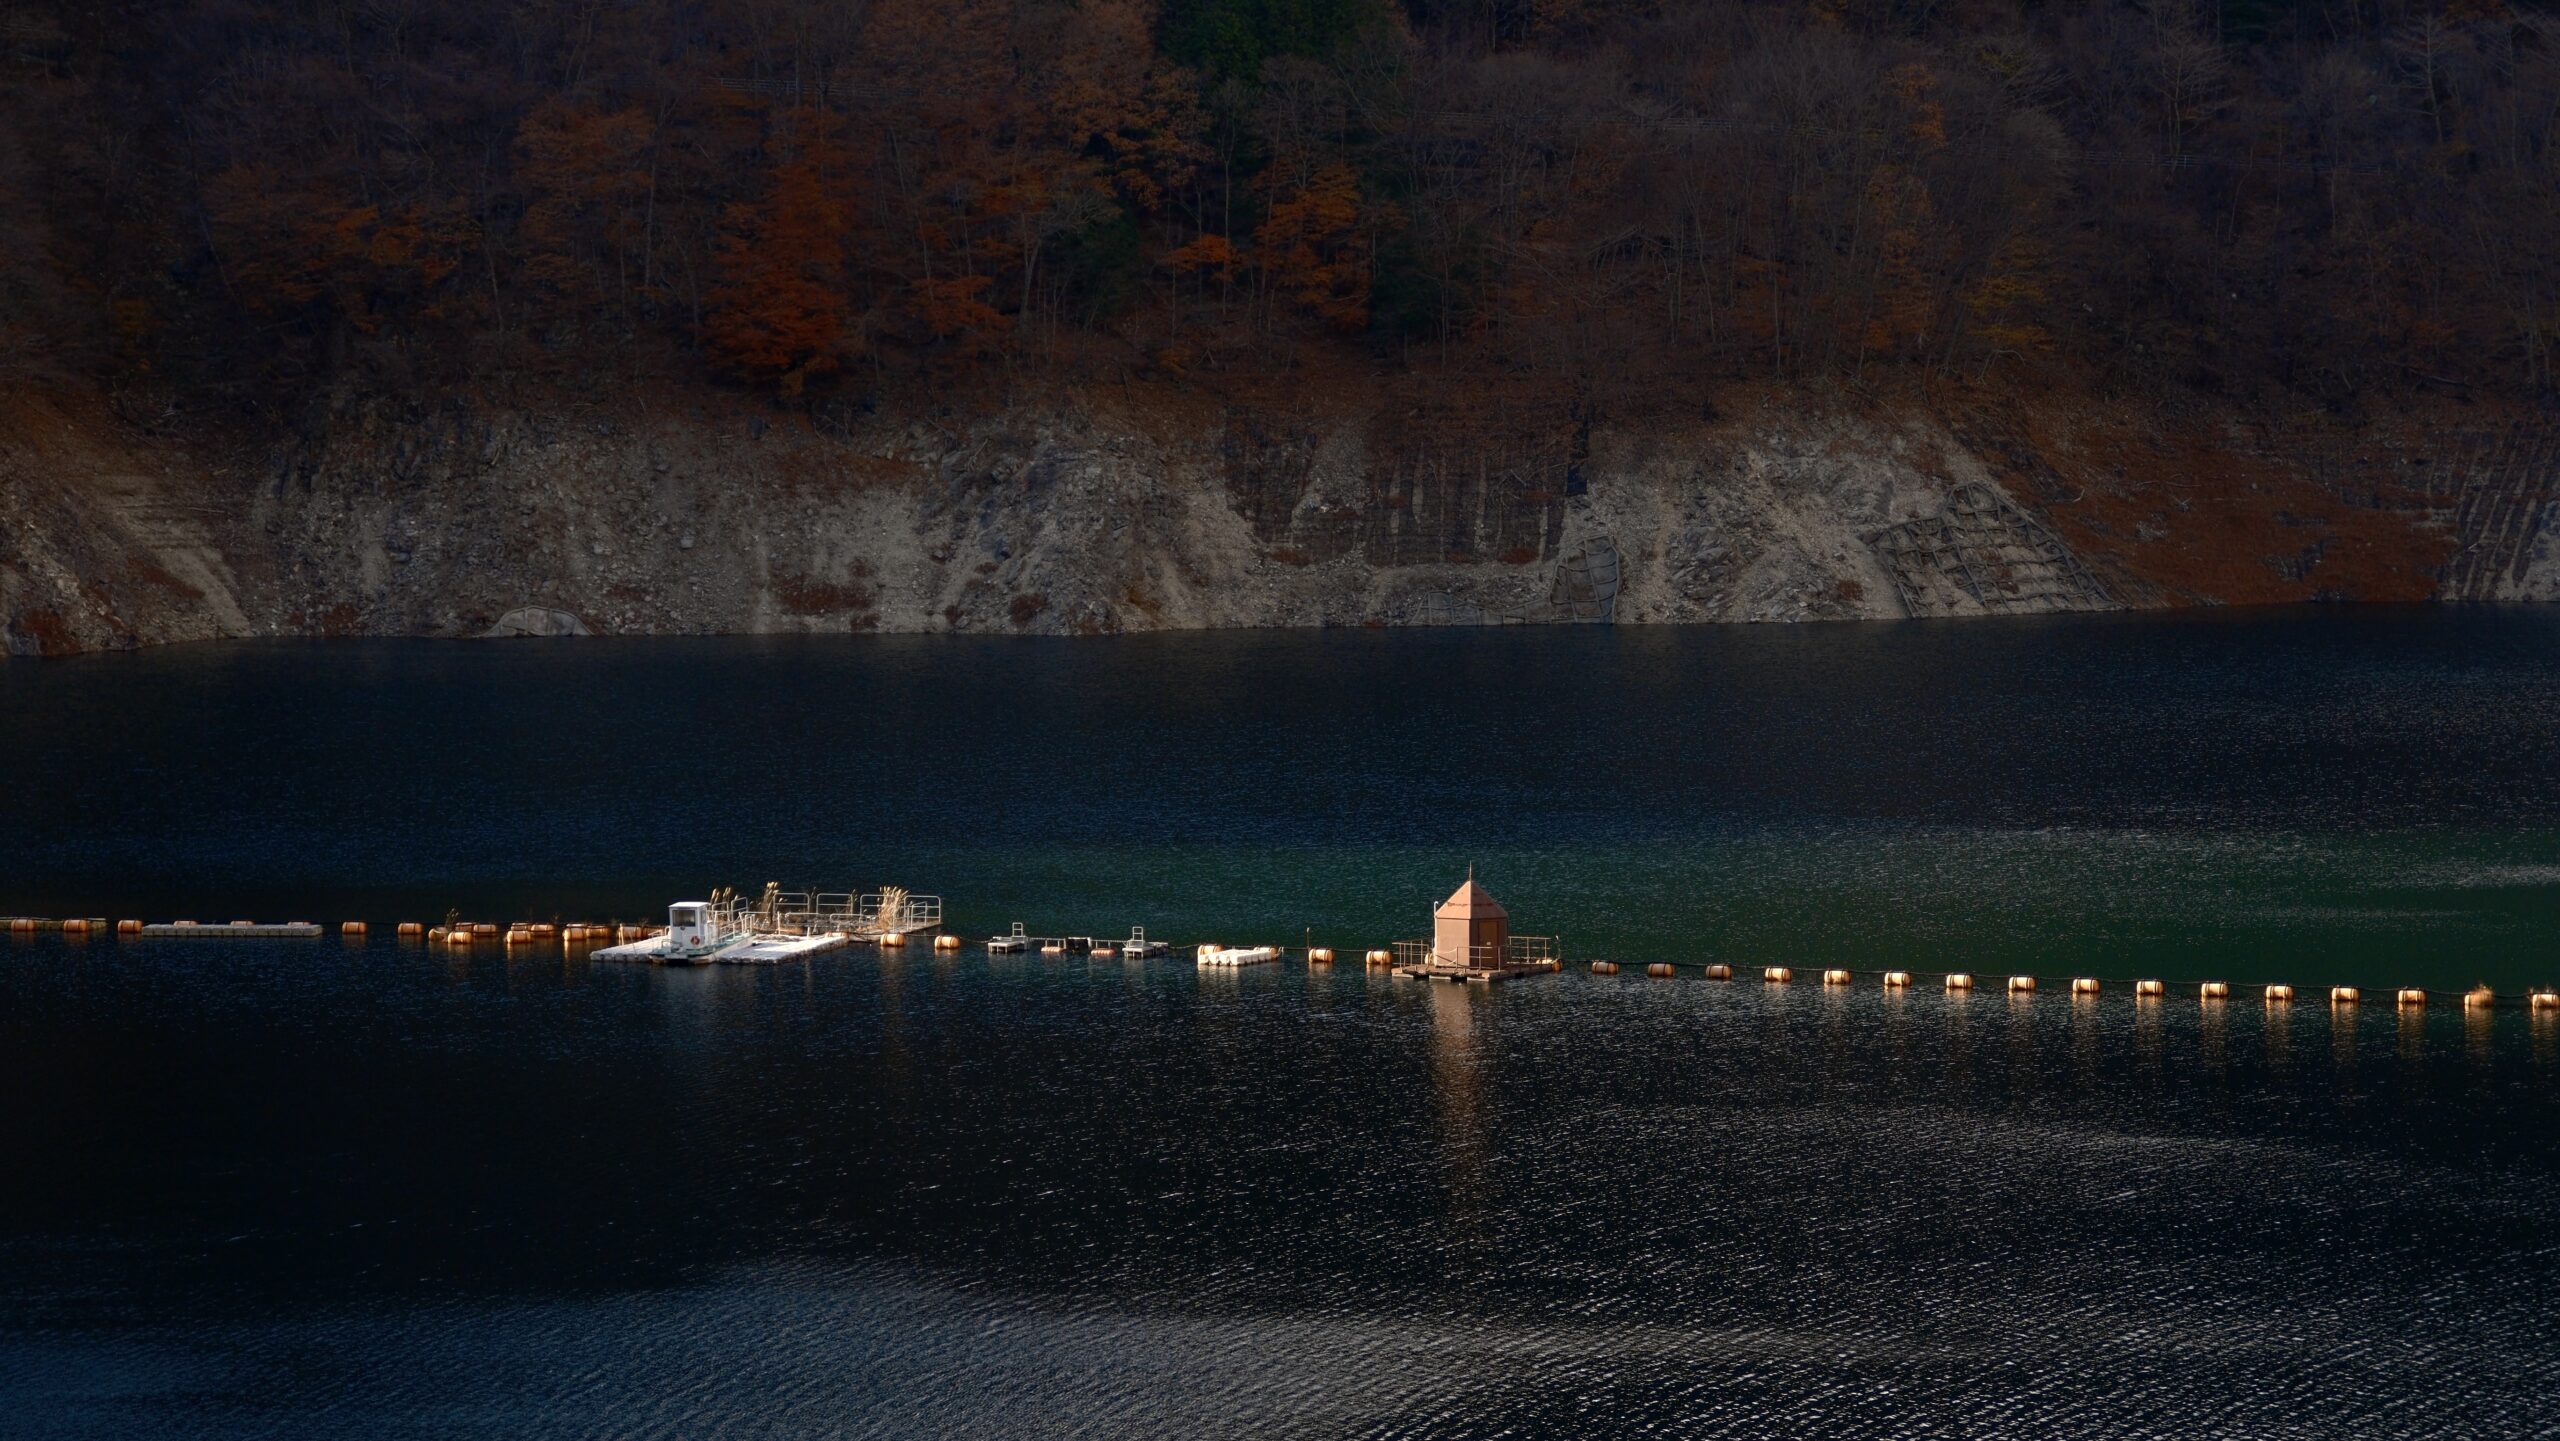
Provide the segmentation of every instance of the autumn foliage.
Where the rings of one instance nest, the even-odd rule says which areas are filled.
[[[783,379],[793,394],[810,378],[838,371],[848,352],[847,316],[849,299],[846,250],[852,227],[852,163],[831,116],[806,108],[786,117],[794,123],[776,127],[777,149],[762,196],[729,206],[713,257],[713,280],[701,333],[710,352],[722,364],[748,376]]]
[[[891,385],[1157,367],[1184,375],[1286,369],[1319,355],[1394,369],[1541,377],[1588,405],[1737,377],[1984,376],[2060,362],[2151,393],[2214,391],[2337,409],[2411,387],[2545,397],[2560,377],[2560,19],[2527,0],[2109,0],[1918,5],[1896,0],[874,0],[515,0],[174,0],[140,28],[78,0],[26,0],[0,61],[0,366],[265,401],[323,380],[392,384],[645,366],[695,370],[815,406]]]

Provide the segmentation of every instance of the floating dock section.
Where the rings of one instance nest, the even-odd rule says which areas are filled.
[[[942,903],[938,896],[919,896],[893,885],[871,894],[786,892],[770,881],[755,902],[741,902],[733,890],[715,890],[708,901],[674,903],[665,931],[592,952],[592,959],[640,961],[658,964],[775,964],[798,960],[861,942],[890,946],[904,945],[909,931],[930,931],[942,922]]]
[[[139,933],[146,937],[185,938],[306,938],[322,936],[322,927],[316,923],[294,922],[275,924],[236,922],[225,924],[200,924],[193,922],[144,925]]]
[[[1279,948],[1267,946],[1233,948],[1203,945],[1196,952],[1196,965],[1203,969],[1234,969],[1277,962],[1281,955]]]
[[[670,954],[670,937],[664,934],[635,942],[594,951],[593,959],[644,961],[662,963],[777,964],[850,946],[853,938],[839,933],[824,933],[813,936],[779,936],[745,935],[704,955],[679,956]]]

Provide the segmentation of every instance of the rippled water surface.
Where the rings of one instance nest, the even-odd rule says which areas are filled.
[[[635,915],[715,882],[903,883],[948,894],[961,924],[1373,944],[1408,934],[1471,860],[1527,929],[1562,931],[1572,956],[2296,981],[2307,1000],[2270,1011],[2245,984],[2226,1003],[1881,990],[1563,973],[1485,992],[1291,964],[1224,977],[1165,962],[856,951],[779,969],[653,970],[542,952],[449,956],[393,943],[12,940],[0,958],[0,1434],[39,1436],[2471,1436],[2560,1434],[2544,1379],[2560,1328],[2560,1018],[2511,1001],[2560,974],[2560,616],[2432,611],[1875,627],[1173,637],[1068,643],[895,640],[207,647],[0,668],[0,724],[17,767],[0,844],[0,910],[121,915]],[[2496,1011],[2315,1003],[2338,980],[2507,991]]]

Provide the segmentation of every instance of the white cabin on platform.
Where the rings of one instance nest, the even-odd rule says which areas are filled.
[[[684,952],[705,946],[711,939],[711,906],[705,902],[676,902],[670,905],[666,949],[673,952]]]

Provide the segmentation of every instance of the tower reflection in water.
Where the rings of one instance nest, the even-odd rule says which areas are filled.
[[[1478,1026],[1490,1026],[1497,1001],[1473,984],[1431,983],[1427,985],[1430,1030],[1429,1075],[1440,1118],[1449,1212],[1452,1220],[1490,1219],[1497,1203],[1485,1174],[1486,1114],[1485,1048],[1479,1044]]]

